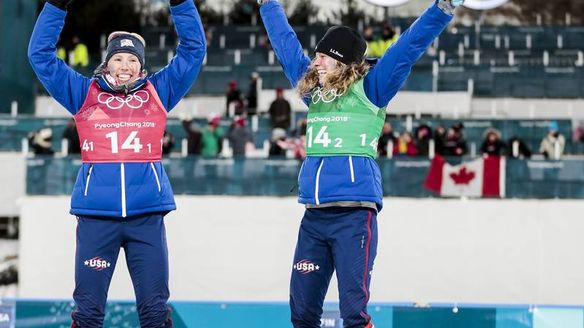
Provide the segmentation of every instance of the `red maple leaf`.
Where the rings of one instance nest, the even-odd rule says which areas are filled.
[[[450,178],[454,181],[456,185],[468,185],[475,177],[475,172],[469,171],[468,172],[466,167],[462,167],[458,172],[454,172],[449,174]]]

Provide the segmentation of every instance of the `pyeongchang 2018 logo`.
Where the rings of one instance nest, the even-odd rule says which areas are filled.
[[[140,109],[143,105],[149,101],[149,93],[143,90],[139,90],[135,92],[124,97],[116,96],[109,93],[103,92],[99,93],[98,98],[98,102],[105,105],[110,109],[116,110],[121,108],[125,105],[133,109]]]
[[[94,257],[94,258],[87,260],[84,261],[84,265],[96,271],[101,271],[111,266],[111,263],[99,257]]]
[[[310,260],[304,259],[293,265],[293,269],[297,271],[302,274],[308,274],[312,272],[320,270],[320,266],[316,264],[311,262]]]

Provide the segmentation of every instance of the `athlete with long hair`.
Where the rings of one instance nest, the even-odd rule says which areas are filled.
[[[373,68],[365,62],[366,42],[355,30],[344,26],[331,27],[316,46],[313,60],[305,55],[295,33],[289,24],[283,9],[276,0],[258,0],[262,18],[272,45],[288,79],[308,105],[306,144],[307,155],[299,172],[299,202],[305,204],[306,210],[300,226],[294,259],[290,288],[291,319],[294,327],[320,328],[323,302],[334,270],[337,276],[340,300],[340,313],[346,328],[373,328],[367,307],[371,274],[377,247],[377,214],[382,208],[382,189],[380,172],[376,162],[377,142],[386,116],[386,107],[405,81],[415,63],[451,20],[455,9],[464,0],[436,0],[386,52]]]

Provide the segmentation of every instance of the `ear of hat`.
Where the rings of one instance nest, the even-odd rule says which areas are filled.
[[[323,53],[345,64],[359,63],[364,59],[367,48],[367,44],[363,37],[355,30],[346,26],[334,26],[329,28],[323,37],[317,44],[315,49],[315,53]]]

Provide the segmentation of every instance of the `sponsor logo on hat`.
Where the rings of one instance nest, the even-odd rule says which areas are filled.
[[[336,50],[331,48],[329,51],[329,52],[338,56],[341,58],[345,58],[344,57],[341,53]]]
[[[94,257],[94,258],[87,260],[84,261],[84,265],[96,271],[101,271],[111,266],[111,263],[99,257]]]
[[[310,273],[314,271],[318,271],[320,268],[320,266],[308,260],[304,259],[293,265],[293,269],[299,272],[299,273],[306,274]]]
[[[122,39],[120,42],[120,46],[123,47],[135,47],[135,45],[134,45],[132,40],[130,39]]]

